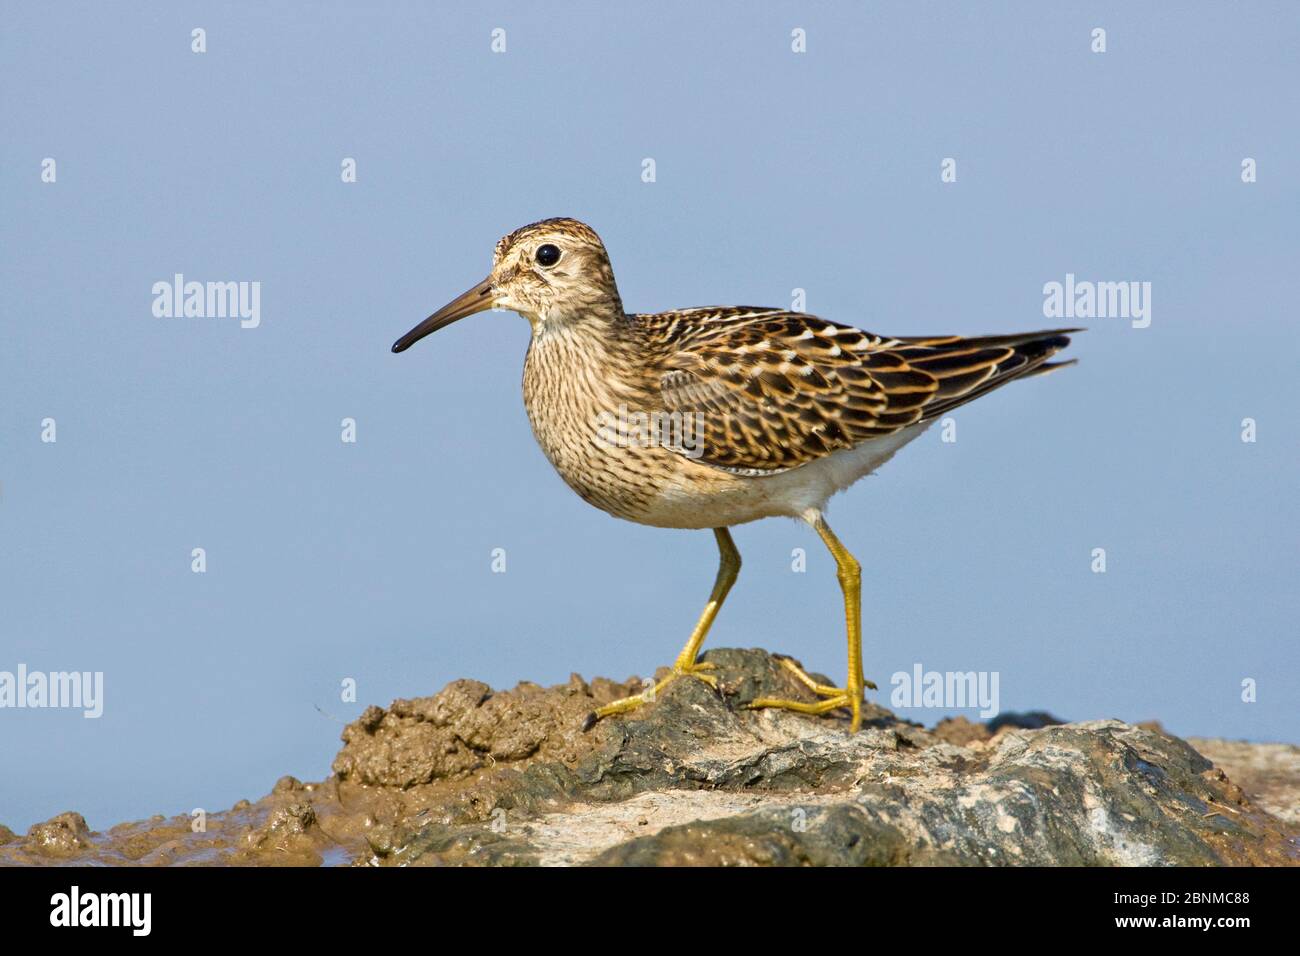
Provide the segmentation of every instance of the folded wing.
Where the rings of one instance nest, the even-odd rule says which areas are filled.
[[[660,396],[666,411],[695,415],[703,427],[702,462],[739,473],[762,474],[790,469],[843,449],[892,434],[908,426],[938,416],[1013,379],[1056,366],[1047,360],[1069,343],[1068,329],[995,336],[886,338],[803,314],[740,307],[655,315],[658,327],[649,331],[661,339]]]

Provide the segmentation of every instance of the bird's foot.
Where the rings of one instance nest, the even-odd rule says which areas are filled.
[[[861,710],[864,688],[876,689],[876,685],[868,680],[861,680],[861,687],[841,688],[817,682],[792,660],[788,658],[780,658],[781,666],[822,700],[813,702],[776,698],[756,698],[747,705],[750,709],[777,708],[806,714],[819,715],[843,708],[850,708],[852,716],[849,733],[856,733],[861,723]]]
[[[780,665],[789,672],[799,681],[819,696],[831,696],[844,695],[849,692],[844,689],[819,683],[803,670],[793,659],[786,657],[779,657]],[[877,686],[874,682],[860,678],[865,689],[876,690]]]
[[[718,687],[718,679],[708,672],[716,669],[716,665],[708,662],[685,662],[679,660],[675,663],[671,673],[648,688],[642,694],[634,695],[616,700],[597,709],[587,716],[583,729],[588,730],[601,718],[629,712],[656,700],[658,695],[671,683],[681,677],[692,677],[705,683],[716,691]]]

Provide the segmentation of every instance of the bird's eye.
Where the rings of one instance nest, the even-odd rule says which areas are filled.
[[[544,267],[549,267],[554,265],[561,258],[561,251],[557,246],[548,243],[538,247],[535,253],[535,261],[540,265]]]

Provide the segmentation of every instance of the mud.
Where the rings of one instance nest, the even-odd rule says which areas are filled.
[[[859,735],[846,735],[847,721],[743,708],[755,696],[809,697],[766,652],[718,649],[705,656],[719,666],[720,694],[694,679],[675,682],[651,705],[583,732],[586,716],[602,703],[642,690],[642,681],[571,680],[548,689],[528,682],[498,693],[479,681],[456,680],[434,696],[395,701],[386,709],[372,706],[347,727],[329,778],[314,784],[283,776],[265,797],[206,817],[156,817],[93,833],[78,813],[61,813],[20,836],[0,825],[0,865],[213,865],[980,865],[1012,863],[1111,865],[1300,864],[1300,748],[1196,739],[1194,747],[1153,725],[1131,726],[1115,720],[1066,725],[1047,714],[1004,715],[984,725],[951,718],[928,730],[871,705]]]

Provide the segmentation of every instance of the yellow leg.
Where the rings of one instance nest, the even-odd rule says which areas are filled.
[[[697,662],[697,656],[722,603],[737,577],[742,560],[726,527],[714,529],[720,553],[720,565],[710,598],[687,642],[674,662],[672,673],[642,694],[620,699],[598,708],[589,718],[588,726],[600,718],[633,710],[646,703],[652,702],[667,685],[679,677],[692,676],[716,688],[718,680],[706,672],[715,668],[713,664]]]
[[[830,529],[819,512],[810,512],[806,518],[826,544],[837,564],[837,575],[843,593],[848,644],[848,672],[845,689],[817,683],[792,661],[782,658],[782,665],[797,679],[824,700],[814,703],[774,698],[758,698],[749,703],[751,708],[773,707],[809,714],[821,714],[843,707],[850,708],[852,715],[850,733],[857,732],[861,723],[861,704],[865,686],[875,690],[875,684],[865,680],[862,672],[860,585],[860,565]]]

